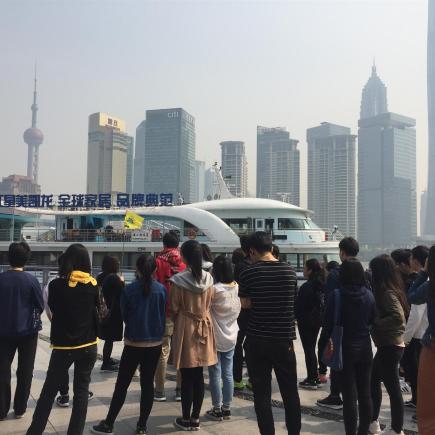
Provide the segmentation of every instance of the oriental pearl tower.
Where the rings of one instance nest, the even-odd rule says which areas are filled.
[[[24,132],[23,137],[25,142],[28,146],[27,176],[31,178],[35,182],[33,183],[38,183],[39,153],[39,147],[42,143],[44,138],[42,131],[36,127],[37,121],[37,113],[38,109],[37,102],[37,82],[36,69],[35,67],[34,88],[33,99],[33,103],[31,107],[32,115],[32,121],[31,128],[29,128]]]

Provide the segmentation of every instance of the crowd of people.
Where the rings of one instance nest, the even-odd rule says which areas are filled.
[[[324,265],[314,258],[306,259],[304,266],[304,282],[299,288],[295,269],[283,261],[269,234],[260,231],[241,238],[241,248],[234,251],[232,258],[222,255],[214,258],[208,246],[189,239],[180,246],[177,232],[167,232],[163,239],[164,250],[155,257],[149,254],[141,254],[136,261],[136,279],[126,286],[120,272],[120,263],[115,257],[106,256],[102,263],[102,272],[94,279],[89,254],[82,244],[71,244],[59,258],[58,275],[42,290],[36,278],[23,270],[31,255],[27,243],[11,243],[8,254],[10,269],[0,274],[0,420],[7,418],[11,404],[11,366],[17,352],[17,382],[13,405],[15,419],[24,417],[30,392],[42,314],[44,309],[51,323],[50,341],[52,350],[45,381],[27,435],[40,435],[44,432],[53,404],[63,407],[70,406],[68,369],[74,365],[72,410],[67,435],[81,435],[85,428],[88,403],[94,396],[89,388],[97,355],[98,339],[104,340],[101,370],[118,373],[107,416],[90,429],[95,434],[112,434],[133,377],[138,371],[141,393],[136,431],[138,435],[147,434],[147,422],[155,402],[166,401],[165,380],[170,354],[177,373],[174,399],[181,402],[181,414],[173,422],[178,431],[199,431],[201,415],[217,422],[231,419],[234,390],[252,389],[259,432],[263,435],[273,435],[275,431],[271,400],[273,369],[282,398],[288,435],[298,435],[301,430],[301,410],[299,388],[317,390],[327,383],[329,369],[330,395],[317,401],[318,406],[343,410],[345,435],[403,434],[404,408],[417,409],[413,419],[417,422],[420,435],[435,435],[435,415],[431,407],[435,396],[435,377],[431,374],[435,363],[435,247],[418,246],[413,249],[399,249],[373,258],[366,270],[358,259],[359,247],[355,239],[348,237],[339,242],[340,264],[332,261]],[[297,331],[305,354],[306,378],[298,383],[294,343]],[[389,397],[391,421],[383,431],[379,420],[382,399],[382,383]],[[204,412],[202,408],[205,391],[204,368],[208,370],[212,407]],[[113,342],[124,341],[120,361],[112,358]],[[411,399],[404,403],[403,392],[409,385]],[[247,367],[247,382],[243,380],[244,361]]]

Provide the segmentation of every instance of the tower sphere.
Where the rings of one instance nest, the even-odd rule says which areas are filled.
[[[36,128],[29,128],[24,132],[23,136],[25,143],[29,145],[40,145],[43,141],[44,137],[42,132],[40,129]]]

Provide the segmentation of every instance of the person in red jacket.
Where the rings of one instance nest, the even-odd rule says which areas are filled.
[[[173,334],[174,324],[171,318],[170,305],[170,278],[174,275],[183,271],[186,267],[181,258],[179,248],[179,235],[174,231],[170,231],[163,236],[163,245],[164,249],[160,252],[156,258],[156,263],[157,267],[155,275],[156,280],[165,286],[167,292],[166,315],[166,322],[161,354],[155,375],[155,386],[154,401],[166,401],[165,387],[166,369],[171,347],[171,338]],[[181,401],[181,379],[177,371],[177,383],[175,395],[175,401]]]

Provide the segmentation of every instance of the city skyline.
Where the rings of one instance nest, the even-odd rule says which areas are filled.
[[[2,40],[14,41],[15,52],[6,52],[3,92],[10,104],[0,110],[5,126],[5,143],[16,148],[16,152],[0,161],[0,174],[23,173],[25,150],[20,138],[25,123],[30,73],[34,57],[38,57],[40,99],[44,109],[38,122],[46,134],[41,161],[41,181],[46,191],[72,191],[84,188],[86,165],[74,165],[64,178],[64,163],[86,149],[86,115],[99,110],[120,114],[131,128],[140,123],[144,109],[182,106],[195,115],[197,122],[197,158],[210,164],[219,159],[219,142],[236,136],[245,142],[250,169],[248,192],[255,192],[255,125],[286,125],[294,137],[303,138],[308,127],[329,119],[356,129],[360,106],[360,94],[374,56],[383,79],[390,89],[389,103],[398,113],[407,113],[416,118],[419,167],[419,192],[425,188],[426,132],[427,119],[425,74],[427,3],[418,1],[409,3],[396,2],[393,9],[388,1],[346,4],[334,2],[318,2],[275,4],[271,7],[238,3],[233,5],[154,4],[130,1],[122,8],[106,5],[103,22],[98,25],[93,18],[102,11],[92,4],[82,8],[65,5],[60,8],[41,2],[36,5],[23,1],[20,5],[8,3],[0,20]],[[128,21],[139,19],[148,24],[124,34],[106,35],[104,23],[119,22],[119,13]],[[233,32],[221,40],[216,38],[220,18],[236,23],[242,16],[246,32],[233,42]],[[145,69],[140,68],[134,49],[136,38],[150,50]],[[359,37],[352,31],[344,41],[341,32],[351,31],[370,17],[371,34]],[[104,55],[114,50],[123,54],[122,69],[105,63]],[[275,24],[256,35],[250,31],[265,16]],[[48,27],[39,28],[31,42],[25,35],[48,16],[53,17]],[[177,39],[192,47],[191,53],[177,55],[173,41]],[[181,35],[177,21],[180,14],[191,24],[189,30]],[[307,37],[303,23],[312,19],[319,31]],[[165,36],[152,48],[145,36],[154,32]],[[80,16],[74,29],[62,21],[62,15]],[[301,204],[306,205],[306,174],[301,173]],[[95,70],[80,67],[96,57],[102,65]],[[231,77],[217,65],[225,61],[232,61]],[[306,167],[306,143],[301,140],[301,168]],[[295,16],[295,24],[289,28],[286,24],[289,16]],[[161,28],[163,17],[168,17],[170,26]],[[406,27],[414,29],[411,35],[400,30]],[[55,42],[51,37],[51,30],[59,32]],[[278,55],[286,50],[294,59]],[[339,35],[328,29],[341,26]],[[195,41],[199,31],[203,36],[202,41]],[[228,18],[227,8],[231,8],[232,16]],[[65,54],[58,48],[69,47]],[[103,50],[97,54],[96,45]],[[171,73],[175,66],[178,74]],[[118,91],[123,83],[123,93]],[[227,50],[230,39],[232,48]],[[257,62],[259,52],[262,60]]]

